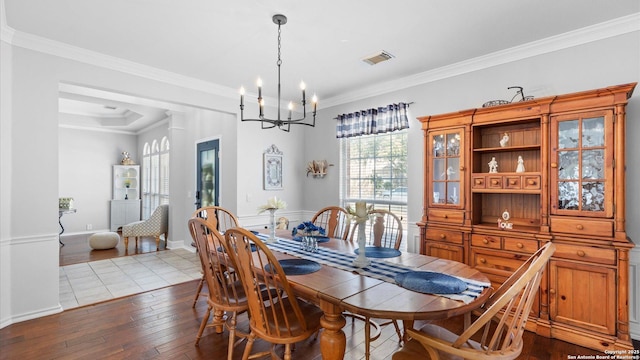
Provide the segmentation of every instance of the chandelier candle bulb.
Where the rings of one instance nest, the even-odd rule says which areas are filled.
[[[244,97],[245,91],[244,87],[241,87],[240,90],[240,104],[242,108],[244,105]]]
[[[300,87],[302,91],[302,103],[304,106],[306,97],[305,94],[306,85],[305,83],[301,81],[300,86]]]
[[[291,120],[292,116],[293,103],[290,100],[288,107],[289,112],[288,113],[288,119]]]

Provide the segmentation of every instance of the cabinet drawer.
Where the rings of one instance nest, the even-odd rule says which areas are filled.
[[[443,230],[435,228],[431,228],[426,230],[426,238],[427,240],[447,242],[451,243],[462,244],[463,242],[462,237],[462,233],[458,232]]]
[[[531,190],[536,190],[541,188],[541,181],[540,176],[536,175],[528,175],[522,177],[522,189]]]
[[[499,237],[487,235],[477,234],[472,234],[471,244],[474,246],[489,248],[497,249],[501,249],[501,238]]]
[[[472,188],[477,189],[484,189],[486,185],[485,184],[485,177],[483,176],[474,176],[472,180]]]
[[[557,258],[561,258],[584,261],[587,262],[593,262],[610,265],[616,265],[616,254],[614,249],[606,249],[575,245],[556,243],[556,250],[553,256]]]
[[[506,250],[521,252],[530,253],[534,253],[538,248],[538,241],[536,240],[527,239],[511,238],[505,237],[503,247]]]
[[[528,257],[527,255],[509,254],[503,254],[503,256],[499,256],[496,254],[492,254],[472,251],[472,265],[478,268],[478,270],[500,275],[508,277],[523,264]]]
[[[456,224],[462,224],[464,216],[463,212],[459,211],[451,210],[440,210],[430,209],[428,212],[428,220],[433,221],[442,222]]]
[[[551,230],[555,232],[561,232],[587,236],[598,236],[609,237],[613,236],[613,222],[607,221],[599,221],[591,219],[568,219],[555,217],[551,217]]]
[[[488,176],[487,179],[487,188],[492,189],[502,189],[503,187],[503,180],[501,176]]]
[[[519,176],[505,176],[504,179],[504,188],[507,189],[521,189],[521,177]]]

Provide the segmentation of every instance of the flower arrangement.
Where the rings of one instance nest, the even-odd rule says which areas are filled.
[[[300,224],[292,230],[292,236],[300,235],[303,236],[312,236],[325,235],[325,229],[312,223],[311,221],[307,221]]]
[[[351,207],[346,208],[348,215],[350,221],[355,221],[356,223],[360,223],[365,222],[369,220],[373,220],[377,214],[373,213],[374,207],[373,209],[373,204],[367,206],[365,202],[356,202],[355,209]]]
[[[287,205],[284,201],[278,199],[274,195],[274,197],[268,200],[266,204],[259,207],[258,208],[258,214],[260,214],[266,211],[274,210],[285,209]]]

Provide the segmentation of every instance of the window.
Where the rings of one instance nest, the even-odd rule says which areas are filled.
[[[343,207],[354,206],[356,201],[365,201],[369,204],[374,204],[374,209],[384,209],[392,212],[402,219],[403,229],[407,230],[407,130],[401,130],[382,134],[352,137],[341,139],[341,202]],[[406,249],[406,236],[401,246]]]
[[[147,219],[158,205],[169,203],[169,152],[170,148],[168,139],[164,136],[159,144],[155,139],[150,145],[146,142],[143,148],[143,159],[142,163],[143,185],[143,219]]]

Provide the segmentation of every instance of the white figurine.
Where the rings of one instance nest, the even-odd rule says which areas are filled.
[[[522,156],[518,156],[517,167],[516,169],[516,173],[521,173],[525,172],[524,162]]]
[[[509,135],[506,133],[505,132],[501,140],[500,141],[500,146],[502,147],[506,147],[509,140]]]
[[[492,157],[492,160],[488,163],[489,167],[489,173],[497,173],[498,165],[497,161],[496,161],[495,157]]]

